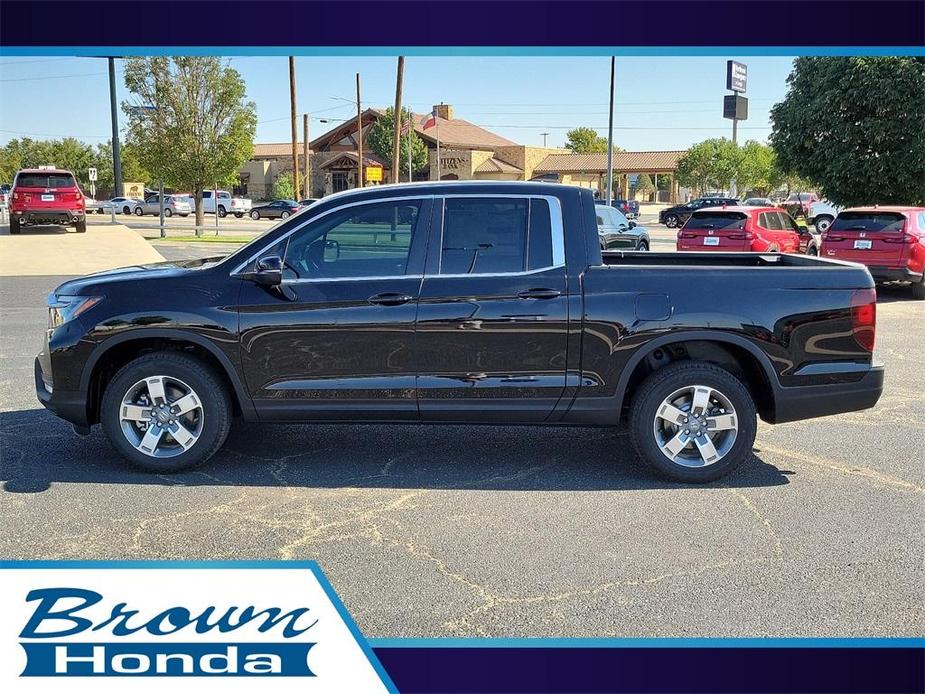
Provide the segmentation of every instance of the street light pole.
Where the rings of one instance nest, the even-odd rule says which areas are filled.
[[[547,138],[549,134],[548,132],[540,133],[540,134],[543,138],[543,147],[546,148],[547,146]]]
[[[309,123],[310,117],[307,113],[303,115],[303,167],[304,171],[303,182],[303,194],[304,198],[311,198],[310,173],[309,150]]]
[[[121,151],[119,137],[117,104],[116,95],[115,72],[114,58],[109,56],[108,62],[111,116],[112,140],[112,148],[114,183],[114,197],[119,197],[123,195],[123,186],[121,164]]]
[[[300,189],[300,181],[298,161],[297,135],[296,89],[294,56],[289,56],[289,63],[290,91],[291,113],[291,141],[293,172],[293,191],[296,196]]]
[[[614,101],[615,55],[611,59],[610,84],[609,107],[608,143],[607,162],[607,180],[606,203],[609,207],[612,203],[613,195],[612,185],[613,187],[613,125]]]

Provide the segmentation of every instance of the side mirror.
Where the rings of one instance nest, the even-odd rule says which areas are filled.
[[[809,233],[806,225],[798,225],[799,234],[802,235],[806,235]]]
[[[263,257],[257,260],[255,271],[252,275],[252,279],[258,284],[269,287],[278,286],[282,283],[283,260],[278,256],[272,255]]]
[[[631,220],[629,222],[629,228],[632,229],[636,227],[638,222]]]

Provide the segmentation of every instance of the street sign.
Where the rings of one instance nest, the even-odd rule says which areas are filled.
[[[381,182],[383,179],[383,167],[379,166],[367,166],[365,169],[365,177],[367,182]]]
[[[726,88],[737,93],[745,93],[747,84],[747,65],[733,60],[727,60]]]
[[[748,116],[748,99],[738,94],[724,95],[723,117],[727,119],[740,120],[746,120]]]
[[[97,169],[93,167],[92,167],[88,169],[88,173],[89,181],[93,182],[97,180]]]

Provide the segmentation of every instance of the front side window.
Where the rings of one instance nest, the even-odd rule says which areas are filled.
[[[627,228],[629,227],[628,221],[624,214],[618,210],[613,210],[613,219],[614,226],[618,228],[622,227]]]
[[[294,233],[289,240],[285,253],[285,278],[290,279],[321,279],[401,276],[406,272],[412,237],[419,221],[420,201],[394,201],[350,207],[333,213]]]

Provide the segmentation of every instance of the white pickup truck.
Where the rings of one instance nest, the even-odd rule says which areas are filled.
[[[252,204],[252,200],[239,197],[233,197],[231,193],[223,190],[217,191],[218,205],[218,213],[219,217],[224,217],[231,212],[235,217],[241,218],[251,210]],[[216,213],[216,208],[214,196],[214,191],[210,190],[203,191],[203,209],[204,213]]]
[[[813,225],[818,233],[824,233],[832,223],[837,215],[840,209],[825,199],[811,203],[807,217],[808,224]]]

